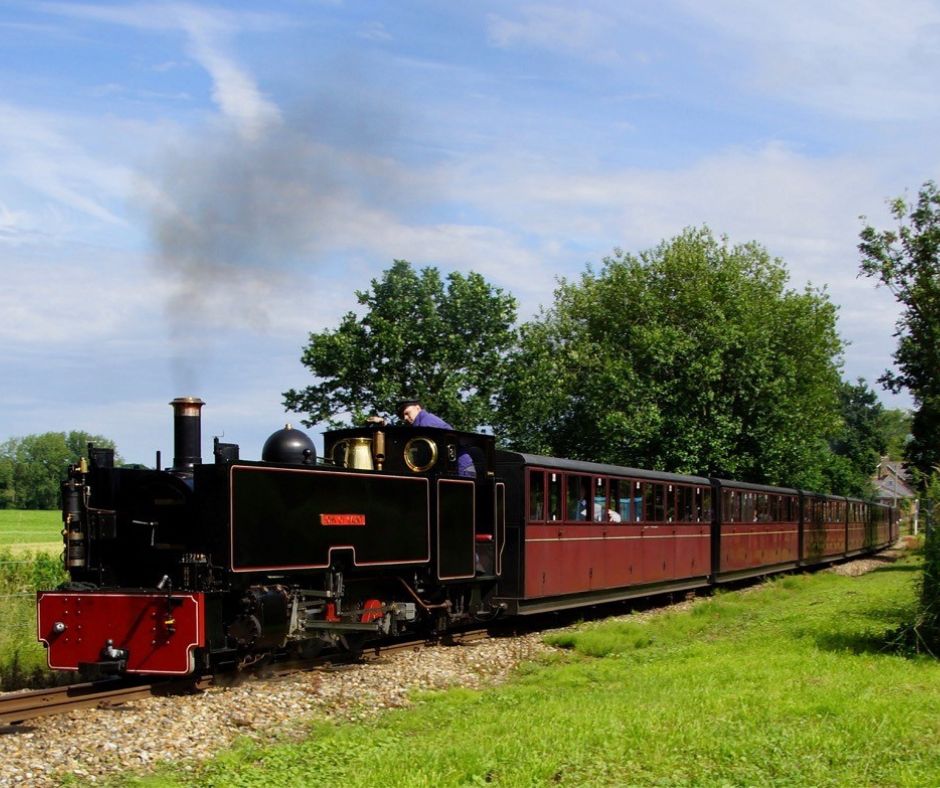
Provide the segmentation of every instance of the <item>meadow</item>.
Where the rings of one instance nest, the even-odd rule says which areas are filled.
[[[62,527],[61,512],[57,510],[28,511],[0,509],[0,549],[8,548],[13,554],[28,552],[61,552],[63,545],[61,533]]]
[[[921,557],[911,556],[856,578],[831,572],[781,577],[749,589],[715,594],[684,609],[591,623],[546,636],[558,649],[550,659],[526,666],[506,685],[482,691],[454,690],[420,695],[414,706],[350,724],[311,719],[306,739],[264,746],[247,741],[188,774],[169,768],[147,777],[122,777],[120,785],[241,787],[278,785],[411,786],[838,785],[940,785],[940,664],[933,658],[897,653],[890,633],[913,613]]]

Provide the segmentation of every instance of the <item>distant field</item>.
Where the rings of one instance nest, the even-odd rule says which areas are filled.
[[[27,551],[34,552],[59,552],[62,548],[62,531],[61,515],[58,510],[40,511],[8,510],[0,510],[0,548],[7,547],[15,554]]]

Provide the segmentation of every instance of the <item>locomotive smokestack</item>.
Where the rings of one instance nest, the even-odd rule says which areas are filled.
[[[192,467],[196,464],[201,464],[201,408],[205,404],[199,397],[183,397],[175,399],[169,403],[174,408],[174,452],[173,469],[180,470]]]

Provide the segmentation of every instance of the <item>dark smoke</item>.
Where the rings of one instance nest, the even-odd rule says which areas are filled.
[[[170,283],[166,312],[174,353],[175,390],[199,390],[196,373],[213,351],[205,345],[206,328],[228,325],[264,331],[282,288],[298,286],[298,270],[307,275],[318,267],[325,248],[347,247],[362,239],[337,237],[335,228],[355,226],[355,213],[363,207],[401,207],[401,194],[407,192],[400,169],[387,154],[397,116],[375,101],[368,111],[335,98],[321,101],[269,125],[252,140],[233,129],[214,126],[201,129],[188,142],[163,155],[147,206],[158,270]]]

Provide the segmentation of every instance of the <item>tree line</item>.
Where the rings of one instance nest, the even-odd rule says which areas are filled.
[[[419,269],[400,259],[356,295],[360,310],[347,313],[336,328],[311,334],[300,359],[316,379],[313,384],[284,392],[284,408],[302,414],[305,426],[358,424],[371,414],[392,415],[399,398],[415,397],[459,429],[493,431],[502,446],[538,453],[866,496],[878,458],[886,452],[903,456],[925,485],[940,463],[940,192],[929,181],[912,204],[900,199],[891,204],[897,228],[883,231],[867,226],[860,235],[861,272],[891,289],[904,309],[897,327],[896,371],[886,371],[879,382],[893,391],[910,390],[915,403],[913,414],[884,409],[866,382],[841,379],[844,344],[836,329],[837,309],[823,288],[790,288],[787,266],[756,242],[734,244],[704,228],[691,228],[653,248],[633,254],[618,250],[573,280],[559,279],[552,303],[520,325],[515,298],[476,273],[443,275],[434,267]],[[64,471],[84,454],[88,442],[114,448],[108,438],[75,431],[12,438],[0,446],[0,508],[55,508]]]
[[[634,255],[618,250],[576,279],[558,281],[553,303],[527,322],[518,325],[515,298],[475,273],[442,275],[434,266],[418,270],[399,259],[365,290],[355,292],[361,310],[345,314],[337,328],[311,334],[301,359],[317,382],[284,393],[285,408],[303,414],[305,426],[357,424],[372,414],[393,415],[397,399],[414,397],[459,429],[493,431],[502,446],[538,453],[679,472],[719,476],[863,496],[871,493],[870,479],[880,457],[907,427],[903,414],[884,410],[865,381],[847,382],[840,378],[844,344],[836,329],[837,310],[824,289],[790,289],[786,265],[757,243],[734,244],[704,228],[691,228],[651,249]]]
[[[115,448],[114,442],[106,438],[81,431],[50,432],[9,439],[0,445],[0,508],[23,509],[56,509],[60,504],[60,483],[65,478],[69,465],[77,463],[81,457],[88,457],[87,447],[89,442],[100,448]]]

